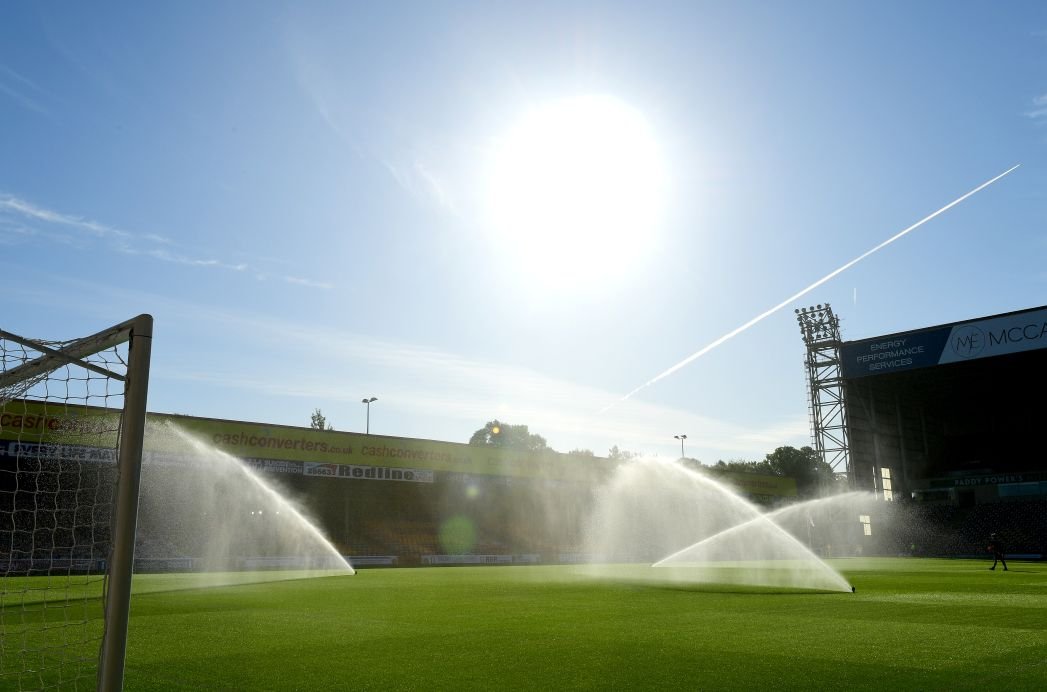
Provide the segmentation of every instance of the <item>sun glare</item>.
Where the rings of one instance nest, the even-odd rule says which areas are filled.
[[[656,141],[640,112],[609,96],[583,96],[553,102],[530,110],[512,127],[496,149],[488,196],[491,220],[505,249],[505,255],[532,285],[555,288],[602,284],[627,270],[630,264],[642,258],[651,245],[661,211],[663,188],[663,172]]]

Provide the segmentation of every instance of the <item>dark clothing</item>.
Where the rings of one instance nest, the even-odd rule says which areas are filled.
[[[994,561],[990,570],[995,570],[997,562],[1001,562],[1005,571],[1008,569],[1004,556],[1004,549],[1001,541],[993,537],[987,549],[993,554]]]

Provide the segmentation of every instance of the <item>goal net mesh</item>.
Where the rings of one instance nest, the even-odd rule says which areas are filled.
[[[104,615],[116,493],[118,442],[120,438],[129,347],[128,341],[87,354],[91,347],[73,348],[78,342],[40,341],[0,331],[0,571],[0,689],[95,689],[105,624]]]

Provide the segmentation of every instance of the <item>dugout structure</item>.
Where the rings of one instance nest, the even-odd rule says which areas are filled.
[[[946,503],[961,507],[1010,500],[1041,500],[1047,497],[1047,467],[1043,464],[1044,422],[1047,418],[1047,401],[1043,396],[1047,382],[1047,306],[841,343],[839,353],[849,455],[847,470],[853,489],[879,491],[885,498]]]

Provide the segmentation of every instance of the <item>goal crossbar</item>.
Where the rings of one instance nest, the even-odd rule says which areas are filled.
[[[53,349],[36,341],[0,329],[0,336],[41,352],[40,357],[0,374],[0,388],[12,383],[26,380],[54,369],[64,364],[73,364],[114,379],[125,380],[124,376],[83,360],[85,357],[129,340],[132,333],[140,333],[146,327],[141,323],[147,315],[143,315],[92,335],[76,340],[60,349]]]

